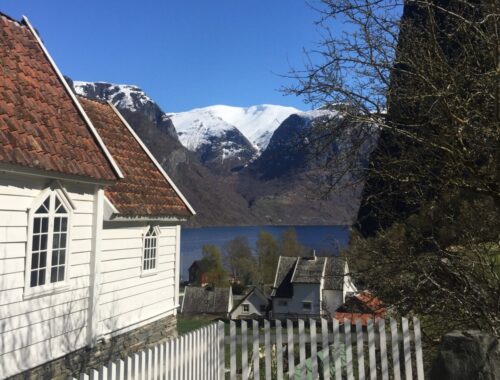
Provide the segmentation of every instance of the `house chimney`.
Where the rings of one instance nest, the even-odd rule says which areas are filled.
[[[316,253],[314,248],[312,251],[312,256],[315,260],[316,258]]]

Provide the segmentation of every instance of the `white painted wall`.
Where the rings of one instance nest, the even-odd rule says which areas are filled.
[[[65,182],[61,182],[76,207],[73,213],[70,226],[68,288],[59,293],[28,299],[24,298],[25,274],[25,261],[27,256],[28,212],[34,201],[50,182],[48,179],[0,173],[0,378],[4,378],[61,356],[86,345],[86,325],[87,317],[90,255],[92,238],[92,217],[94,202],[94,186]]]
[[[273,315],[278,316],[284,314],[301,315],[305,316],[310,315],[319,315],[321,310],[321,305],[320,284],[293,284],[293,298],[288,299],[284,298],[283,299],[273,298]],[[310,311],[303,309],[303,301],[312,301],[312,307]],[[287,301],[287,306],[280,306],[279,302],[280,300]]]
[[[99,328],[102,335],[117,334],[122,333],[126,329],[137,328],[154,320],[165,316],[175,314],[176,305],[176,257],[179,241],[177,237],[181,230],[175,226],[162,226],[159,241],[157,257],[157,271],[142,274],[143,236],[147,229],[147,223],[105,222],[101,247],[101,292],[99,298],[100,324]]]
[[[323,290],[324,309],[328,311],[328,313],[332,313],[336,311],[337,308],[341,306],[344,302],[345,299],[343,291],[335,290]]]

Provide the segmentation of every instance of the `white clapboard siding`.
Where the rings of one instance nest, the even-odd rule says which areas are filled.
[[[28,212],[41,192],[46,188],[50,181],[42,178],[31,178],[0,173],[0,327],[0,374],[0,378],[11,375],[58,357],[84,346],[86,337],[86,316],[88,305],[89,267],[92,236],[92,222],[94,203],[94,187],[81,184],[70,185],[62,183],[76,208],[73,210],[70,227],[68,281],[68,285],[64,290],[57,293],[28,299],[24,298],[26,252],[28,244]]]
[[[168,283],[164,278],[156,279],[152,275],[152,281],[140,284],[139,285],[126,288],[117,288],[115,291],[100,295],[99,300],[100,304],[103,305],[137,295],[146,295],[149,291],[153,291],[161,289],[167,294],[174,295],[174,283]]]

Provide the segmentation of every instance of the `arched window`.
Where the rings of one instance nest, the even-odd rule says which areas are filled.
[[[28,293],[44,289],[48,290],[59,284],[64,282],[67,278],[68,252],[68,246],[70,218],[70,208],[63,199],[59,192],[54,190],[48,190],[43,193],[42,198],[30,212],[30,216],[27,268],[27,283]]]
[[[157,227],[150,226],[147,232],[145,233],[143,241],[143,254],[142,273],[154,273],[157,269],[158,244],[159,228]]]

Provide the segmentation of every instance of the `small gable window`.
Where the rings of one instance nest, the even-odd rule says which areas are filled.
[[[249,304],[243,304],[243,313],[249,313]]]
[[[144,236],[143,243],[143,253],[142,270],[143,274],[148,273],[152,273],[156,271],[158,264],[157,260],[158,256],[158,245],[159,227],[150,226]]]
[[[303,310],[310,311],[312,310],[312,302],[310,301],[305,301],[301,304],[303,305]]]
[[[29,233],[26,275],[26,295],[53,291],[58,286],[66,283],[68,276],[68,254],[69,230],[71,214],[71,206],[64,199],[64,192],[56,190],[46,189],[29,213]]]

